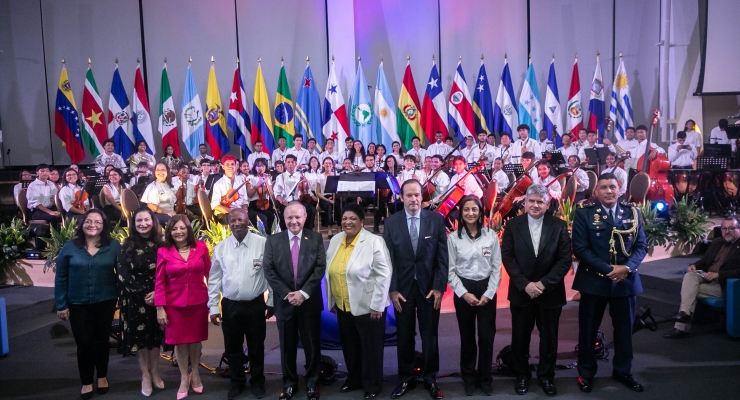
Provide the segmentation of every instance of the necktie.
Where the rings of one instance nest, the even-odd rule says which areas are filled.
[[[612,224],[614,224],[614,220],[613,211],[612,209],[609,209],[608,215],[609,213],[609,219]]]
[[[293,238],[293,244],[291,248],[291,254],[293,267],[294,279],[294,283],[297,288],[298,265],[299,251],[299,247],[298,242],[299,238],[295,235]]]
[[[418,230],[416,225],[416,221],[417,217],[411,217],[410,234],[412,245],[412,246],[414,253],[416,253],[418,242]]]

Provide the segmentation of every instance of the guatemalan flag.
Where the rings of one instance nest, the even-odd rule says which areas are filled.
[[[562,120],[562,115],[557,85],[554,62],[554,57],[550,65],[544,111],[544,129],[547,130],[548,138],[554,142],[556,148],[561,147],[562,143],[560,134],[555,135],[553,127],[557,127],[557,129],[563,129]]]
[[[304,137],[306,142],[312,138],[316,140],[316,147],[321,151],[323,151],[325,141],[322,132],[323,121],[322,121],[320,97],[316,88],[310,65],[307,64],[302,78],[295,105],[295,116],[294,120],[296,133],[300,134]]]
[[[373,129],[372,122],[375,117],[366,79],[360,61],[358,65],[355,82],[350,100],[350,125],[351,134],[355,139],[359,140],[366,146],[370,143],[378,143],[379,139],[376,134],[377,131]]]
[[[110,93],[108,108],[108,135],[114,142],[116,153],[120,155],[124,160],[128,159],[135,151],[134,138],[131,131],[131,110],[128,98],[119,73],[117,64],[113,76]]]
[[[151,120],[147,95],[145,89],[141,72],[140,66],[137,65],[135,75],[132,110],[133,120],[133,133],[135,142],[145,141],[147,145],[147,153],[152,154],[156,154]]]
[[[580,82],[577,57],[576,58],[573,67],[571,80],[566,111],[566,131],[573,135],[577,135],[578,131],[583,127],[583,114],[581,100]]]
[[[603,138],[605,125],[605,111],[604,88],[602,75],[602,71],[600,65],[599,56],[597,53],[597,61],[593,80],[591,86],[589,109],[590,114],[587,129],[597,131],[600,143]]]
[[[376,80],[376,85],[374,109],[375,117],[373,123],[381,143],[385,146],[387,150],[391,150],[393,141],[401,141],[397,131],[396,106],[384,73],[383,63],[381,60]]]
[[[234,143],[239,145],[242,150],[244,158],[253,151],[251,140],[247,140],[248,136],[251,138],[251,134],[249,130],[251,127],[250,119],[246,111],[246,96],[240,74],[239,64],[235,69],[230,98],[227,125],[233,131]]]
[[[507,61],[505,57],[505,63],[501,77],[497,94],[496,102],[494,108],[494,128],[496,132],[512,134],[518,123],[518,116],[512,82]]]
[[[494,115],[493,113],[492,98],[489,84],[483,60],[482,58],[473,98],[473,111],[475,119],[475,127],[476,131],[485,131],[490,135],[493,131]]]
[[[472,101],[468,87],[465,79],[460,60],[456,69],[456,73],[450,90],[448,123],[450,127],[450,131],[456,134],[458,141],[464,141],[465,137],[475,135],[475,126],[472,107]]]
[[[537,83],[533,65],[530,60],[525,81],[522,90],[519,101],[519,123],[529,125],[529,137],[539,140],[539,130],[542,130],[541,109]]]
[[[207,123],[205,126],[205,139],[211,149],[211,154],[214,158],[219,159],[230,150],[230,144],[227,137],[225,119],[219,91],[217,84],[214,65],[212,65],[209,74],[207,90],[206,103],[207,109],[206,113]]]
[[[337,79],[335,73],[334,63],[332,62],[327,84],[323,108],[323,118],[324,124],[322,130],[325,138],[332,138],[335,143],[335,148],[338,154],[344,154],[345,146],[345,141],[348,136],[349,130],[346,107],[338,80]]]
[[[448,131],[446,123],[448,116],[442,84],[436,64],[433,59],[433,63],[422,104],[422,113],[421,126],[429,139],[430,143],[435,143],[436,139],[435,136],[437,131],[442,131],[443,138],[448,136]]]
[[[181,122],[182,132],[182,140],[188,152],[193,159],[200,154],[199,149],[199,145],[204,141],[204,121],[202,104],[197,91],[192,74],[191,67],[188,65],[185,82],[182,104]]]
[[[272,121],[270,111],[270,105],[265,83],[262,74],[261,66],[258,62],[253,95],[253,109],[251,134],[252,144],[261,139],[263,145],[263,151],[270,154],[275,148],[275,141],[272,130]]]
[[[625,67],[620,53],[620,62],[613,84],[610,108],[610,119],[614,122],[616,139],[621,141],[624,137],[624,132],[627,127],[634,126],[633,113],[630,96],[628,80]]]
[[[66,67],[63,67],[60,75],[55,106],[54,130],[56,135],[60,138],[64,147],[72,162],[77,163],[81,162],[85,157],[81,136],[79,114],[77,110],[67,74]]]

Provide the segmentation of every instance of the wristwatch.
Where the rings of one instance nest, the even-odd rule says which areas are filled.
[[[626,267],[628,271],[628,275],[631,275],[633,273],[632,269],[628,266],[624,266]]]

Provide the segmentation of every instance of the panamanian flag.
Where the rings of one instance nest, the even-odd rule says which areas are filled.
[[[124,160],[128,159],[135,151],[135,142],[131,127],[131,110],[128,98],[118,70],[117,64],[113,76],[108,107],[108,135],[114,142],[115,148],[115,152],[121,156]]]
[[[432,68],[430,72],[430,76],[426,86],[425,94],[422,103],[422,113],[421,126],[429,139],[429,143],[435,143],[436,139],[435,136],[438,131],[442,132],[444,138],[449,135],[446,123],[448,116],[442,83],[438,71],[436,64],[433,59]]]
[[[455,132],[458,141],[463,142],[467,136],[474,136],[475,125],[474,121],[471,96],[465,79],[460,60],[456,69],[456,73],[450,90],[448,122],[450,127],[450,132]]]
[[[325,138],[331,138],[334,140],[336,149],[338,154],[344,154],[345,146],[345,141],[349,133],[349,128],[346,105],[335,72],[334,62],[332,62],[326,89],[323,110],[323,118],[324,124],[322,130]]]

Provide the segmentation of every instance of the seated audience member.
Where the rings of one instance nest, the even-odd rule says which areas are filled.
[[[722,237],[714,239],[706,253],[700,260],[689,266],[686,273],[683,277],[679,313],[673,318],[676,322],[674,330],[670,333],[663,336],[667,339],[679,339],[688,337],[692,319],[697,300],[707,298],[724,298],[726,294],[726,284],[728,279],[740,277],[740,250],[738,239],[740,235],[740,228],[736,217],[728,217],[723,220],[721,224]]]

